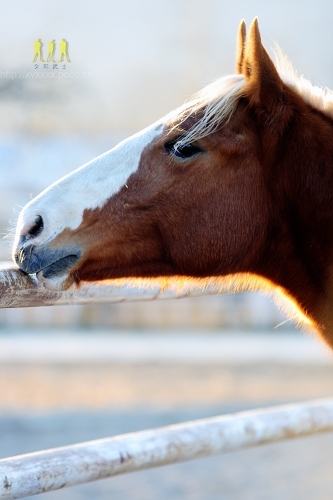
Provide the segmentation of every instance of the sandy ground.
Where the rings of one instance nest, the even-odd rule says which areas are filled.
[[[311,363],[306,356],[302,363],[288,363],[281,353],[281,362],[237,362],[234,356],[232,362],[172,362],[169,351],[169,361],[131,362],[118,359],[98,361],[97,351],[91,356],[94,362],[78,357],[76,362],[60,361],[57,355],[47,363],[34,360],[30,353],[28,362],[23,362],[21,354],[14,357],[14,349],[6,362],[2,359],[0,366],[0,456],[4,457],[93,439],[251,408],[269,406],[281,403],[331,396],[333,392],[333,364],[324,359]],[[244,451],[117,477],[85,485],[40,495],[41,500],[73,500],[98,499],[145,500],[166,499],[215,500],[219,499],[246,500],[289,500],[332,499],[333,481],[332,467],[333,453],[333,434],[326,434]],[[298,347],[284,337],[287,352]],[[274,352],[278,344],[268,343]]]
[[[329,396],[333,390],[333,356],[316,339],[294,331],[288,334],[236,332],[220,335],[209,332],[194,333],[174,332],[116,332],[111,335],[102,330],[83,335],[75,331],[31,332],[10,331],[0,337],[0,410],[4,412],[37,411],[66,411],[148,407],[163,409],[259,402],[263,404],[267,401],[294,401]]]
[[[329,396],[333,393],[333,367],[327,366],[249,365],[238,366],[161,364],[139,365],[128,364],[98,365],[20,365],[1,365],[0,370],[0,408],[2,412],[49,411],[63,411],[115,409],[154,408],[163,409],[192,407],[255,402],[263,405],[272,401],[296,401]]]

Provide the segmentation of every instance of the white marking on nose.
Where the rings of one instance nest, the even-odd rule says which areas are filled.
[[[128,177],[138,169],[142,152],[147,145],[152,142],[155,137],[159,135],[164,124],[164,120],[162,120],[125,140],[109,151],[96,158],[54,183],[26,205],[19,216],[14,248],[17,247],[21,235],[25,235],[38,215],[42,216],[44,223],[44,228],[42,233],[34,239],[34,244],[45,243],[52,239],[66,227],[74,230],[81,224],[84,210],[103,206],[108,199],[119,191],[125,184],[127,188]]]

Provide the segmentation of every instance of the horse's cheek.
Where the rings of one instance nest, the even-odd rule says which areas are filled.
[[[268,218],[268,205],[264,194],[264,190],[258,190],[256,184],[252,183],[249,180],[238,183],[234,188],[231,195],[225,197],[221,205],[219,217],[220,217],[219,232],[222,244],[221,251],[221,261],[225,262],[226,266],[237,267],[232,272],[243,270],[243,267],[251,267],[251,256],[255,254],[264,243]]]

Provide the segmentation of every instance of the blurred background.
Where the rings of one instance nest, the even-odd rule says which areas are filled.
[[[55,180],[102,153],[127,136],[157,120],[214,79],[234,72],[237,28],[242,17],[249,23],[258,15],[263,42],[271,52],[276,41],[298,69],[315,84],[333,88],[332,41],[333,3],[323,0],[303,2],[271,1],[168,0],[78,1],[14,0],[1,4],[0,31],[0,231],[6,238],[0,241],[0,260],[10,259],[11,231],[21,207]],[[255,293],[156,302],[0,310],[0,457],[237,410],[332,395],[333,369],[331,354],[316,339],[297,330],[268,298]],[[62,500],[97,499],[265,499],[332,498],[333,437],[328,435],[160,469],[135,474],[45,495]],[[49,41],[55,40],[54,62],[33,61],[35,40],[42,40],[43,60],[47,59]],[[58,62],[62,38],[67,40],[69,60]]]

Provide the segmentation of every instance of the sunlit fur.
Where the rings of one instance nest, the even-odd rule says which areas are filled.
[[[161,292],[170,291],[170,298],[186,296],[200,290],[200,294],[214,291],[218,294],[234,294],[244,292],[259,292],[271,298],[280,311],[282,311],[296,327],[302,329],[305,333],[315,331],[316,327],[311,320],[299,307],[294,298],[288,295],[287,291],[283,287],[279,287],[270,281],[259,276],[248,273],[241,273],[220,277],[198,278],[178,276],[155,278],[126,278],[107,280],[103,281],[106,284],[121,287],[132,287],[142,289],[160,290]],[[324,336],[321,338],[326,341]]]
[[[321,87],[314,85],[307,79],[303,75],[299,75],[289,59],[281,50],[277,45],[276,48],[275,55],[277,69],[284,83],[294,90],[303,100],[328,116],[328,117],[333,118],[333,91],[327,88]]]

